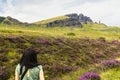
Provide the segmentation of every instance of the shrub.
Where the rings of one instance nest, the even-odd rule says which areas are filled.
[[[102,42],[106,42],[106,38],[104,37],[100,37],[98,40]]]
[[[36,42],[41,44],[45,44],[50,45],[50,42],[48,40],[40,38],[41,39],[37,39]]]
[[[2,39],[0,39],[0,44],[4,42],[4,40]]]
[[[101,65],[105,68],[112,68],[120,66],[120,61],[116,60],[108,60],[101,62]]]
[[[119,44],[119,41],[118,40],[114,40],[113,39],[112,44]]]
[[[7,67],[5,66],[0,66],[0,80],[7,80],[9,78],[10,74],[7,70]]]
[[[1,71],[0,73],[0,77],[2,77],[3,76],[3,72]]]
[[[75,33],[67,33],[68,36],[75,36]]]
[[[96,73],[92,72],[88,72],[86,73],[81,77],[77,80],[101,80],[99,75]]]

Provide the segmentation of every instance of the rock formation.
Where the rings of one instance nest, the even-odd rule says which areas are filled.
[[[47,22],[47,27],[52,27],[59,26],[63,27],[64,26],[69,26],[82,27],[81,23],[76,19],[72,18],[67,18],[63,20],[58,20],[48,23]]]
[[[52,22],[47,23],[46,26],[49,27],[62,26],[71,26],[78,27],[82,27],[82,24],[80,23],[84,23],[93,22],[91,18],[83,15],[84,14],[79,14],[79,15],[75,13],[71,14],[64,15],[70,17],[62,20],[56,20]]]
[[[88,22],[93,22],[91,18],[83,15],[82,13],[78,15],[79,14],[74,13],[72,14],[65,15],[71,18],[77,19],[79,22],[87,23]]]
[[[79,14],[79,15],[75,13],[71,14],[68,14],[63,16],[67,18],[61,19],[57,19],[50,22],[44,23],[46,24],[40,24],[42,23],[38,24],[32,23],[26,23],[25,21],[25,23],[11,17],[10,16],[6,17],[0,17],[0,22],[1,24],[12,25],[17,25],[32,26],[41,26],[52,27],[61,26],[61,27],[65,26],[80,27],[81,28],[82,27],[82,23],[84,23],[93,22],[90,17],[84,16],[83,14]]]

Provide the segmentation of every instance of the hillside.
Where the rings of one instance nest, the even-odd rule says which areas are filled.
[[[108,60],[119,59],[120,55],[120,42],[116,40],[111,41],[109,42],[102,38],[98,39],[82,38],[76,38],[52,37],[48,37],[40,36],[42,37],[28,36],[20,36],[10,35],[8,36],[0,36],[0,67],[2,68],[0,72],[0,80],[14,80],[14,71],[15,67],[18,63],[21,56],[21,54],[20,54],[25,48],[33,46],[35,48],[40,51],[39,52],[38,59],[39,63],[43,65],[45,76],[46,80],[76,80],[85,73],[89,71],[91,71],[97,73],[105,78],[108,78],[104,76],[111,76],[107,74],[107,73],[113,71],[111,72],[115,72],[114,69],[117,69],[117,71],[120,71],[118,63],[109,63],[113,65],[113,66],[109,68],[109,64],[108,62],[108,66],[101,65],[101,63]],[[118,79],[119,75],[118,76],[119,72],[117,74],[108,79]],[[112,76],[115,73],[111,73]],[[105,80],[107,79],[103,79],[101,80]],[[111,68],[111,71],[108,70],[110,70]],[[72,74],[72,78],[71,76]]]
[[[90,73],[88,72],[92,72],[92,75],[99,76],[102,80],[119,80],[120,68],[120,28],[116,27],[111,27],[104,24],[93,23],[92,21],[85,23],[81,21],[82,28],[78,27],[63,26],[63,27],[58,26],[54,27],[44,27],[44,24],[56,21],[57,20],[63,20],[70,17],[61,16],[59,17],[50,19],[42,21],[43,26],[35,26],[40,24],[39,23],[39,22],[34,25],[26,25],[28,26],[15,24],[9,25],[7,25],[1,22],[0,27],[0,80],[14,80],[14,71],[17,64],[18,64],[23,50],[29,47],[34,47],[32,48],[38,51],[39,51],[38,58],[39,63],[43,65],[44,72],[46,80],[81,80],[81,78],[83,78],[82,80],[85,80],[83,76],[89,76]],[[74,18],[78,18],[76,17],[74,16]],[[87,17],[88,19],[89,21],[89,17]]]
[[[6,35],[4,36],[13,35],[20,35],[35,36],[45,36],[50,37],[48,36],[54,37],[58,37],[60,36],[68,38],[83,38],[88,37],[93,39],[100,38],[105,38],[107,40],[120,40],[120,28],[116,27],[110,27],[103,24],[93,24],[90,23],[86,24],[82,24],[83,26],[83,28],[71,27],[54,27],[48,28],[46,27],[32,26],[27,27],[23,26],[14,25],[12,26],[8,25],[8,26],[1,24],[0,27],[0,33],[1,33],[0,35]]]
[[[62,16],[60,16],[56,17],[41,21],[36,22],[33,24],[38,24],[44,26],[50,27],[63,26],[61,27],[66,26],[78,27],[82,27],[82,24],[80,23],[85,23],[92,22],[90,23],[94,22],[90,19],[91,18],[83,15],[84,14],[79,14],[79,15],[75,13],[71,14],[69,14]]]
[[[22,22],[16,19],[9,16],[5,17],[1,17],[0,15],[0,24],[7,25],[12,25],[25,26],[39,26],[31,23],[23,22]]]
[[[63,20],[70,17],[65,16],[59,16],[57,17],[56,17],[44,20],[36,22],[33,23],[38,24],[43,24],[43,25],[48,23],[51,22],[58,20]]]
[[[76,27],[80,27],[81,28],[82,27],[82,23],[86,23],[87,24],[89,22],[93,23],[93,22],[90,17],[84,16],[83,14],[79,14],[73,13],[74,14],[69,14],[61,16],[59,16],[52,18],[40,21],[39,21],[32,23],[22,22],[9,16],[5,17],[0,17],[0,24],[11,25],[27,26],[33,26],[48,27],[59,27],[57,26],[62,27],[66,26],[69,27],[67,26]]]

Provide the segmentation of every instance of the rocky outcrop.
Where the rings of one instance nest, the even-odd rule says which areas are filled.
[[[79,14],[79,21],[85,23],[89,22],[93,22],[91,18],[83,15],[84,14]]]
[[[65,15],[71,18],[77,19],[79,22],[87,23],[88,22],[93,22],[91,18],[83,15],[82,13],[78,15],[79,14],[74,13],[72,14]]]
[[[84,23],[93,22],[91,18],[83,15],[84,14],[79,14],[79,15],[75,13],[71,14],[64,15],[69,17],[68,18],[61,20],[56,20],[52,22],[47,23],[46,26],[49,27],[62,26],[71,26],[78,27],[82,27],[82,24],[80,23]]]
[[[68,18],[63,20],[58,20],[48,23],[47,22],[47,27],[52,27],[59,26],[63,27],[64,26],[71,26],[78,27],[82,27],[81,23],[76,19],[72,18]]]
[[[47,19],[46,22],[48,23],[42,24],[40,23],[41,24],[29,23],[25,22],[25,23],[11,17],[10,16],[6,17],[0,17],[0,23],[10,25],[17,25],[32,26],[42,26],[51,27],[62,26],[60,27],[65,26],[80,27],[81,29],[82,25],[81,23],[84,23],[93,22],[91,18],[83,15],[84,14],[79,14],[79,15],[75,13],[71,14],[64,15],[65,18],[63,19],[59,19],[59,18],[55,20],[53,18],[53,21],[49,22],[50,21],[47,22]]]

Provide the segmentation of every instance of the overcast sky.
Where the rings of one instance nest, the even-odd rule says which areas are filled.
[[[10,16],[24,22],[34,22],[49,18],[62,15],[73,13],[78,13],[78,14],[82,13],[87,16],[91,17],[91,19],[95,22],[101,21],[102,22],[108,25],[114,26],[112,25],[119,26],[120,26],[120,0],[0,0],[0,16]]]

